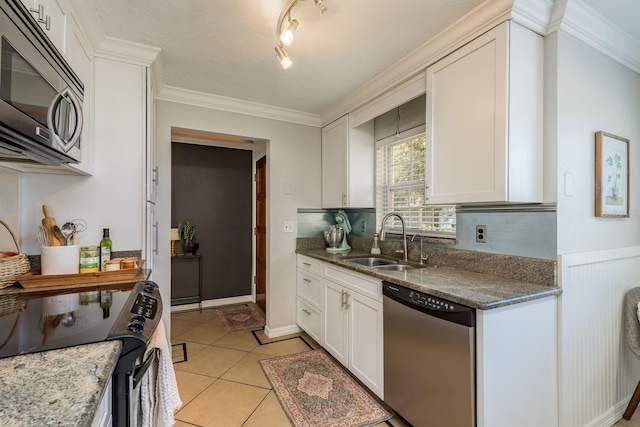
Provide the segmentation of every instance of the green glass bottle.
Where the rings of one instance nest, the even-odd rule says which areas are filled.
[[[100,307],[102,308],[103,312],[103,318],[105,319],[109,317],[110,313],[109,309],[112,305],[112,292],[106,291],[101,291],[100,294]]]
[[[106,268],[106,263],[111,260],[112,241],[109,236],[109,229],[104,227],[103,232],[103,237],[100,243],[100,270],[105,272]]]

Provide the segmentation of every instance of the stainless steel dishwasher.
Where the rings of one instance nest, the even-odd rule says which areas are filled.
[[[428,426],[474,427],[476,423],[475,382],[475,309],[383,281],[384,357],[384,400],[401,416],[415,427]]]

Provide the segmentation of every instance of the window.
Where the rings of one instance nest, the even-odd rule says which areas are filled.
[[[382,145],[377,148],[376,159],[377,182],[376,189],[376,209],[379,222],[387,213],[396,212],[403,216],[408,233],[426,236],[449,237],[455,237],[455,229],[456,221],[455,206],[445,205],[425,205],[425,196],[426,135],[421,134]],[[393,216],[385,224],[385,229],[394,229],[401,230],[401,222]]]

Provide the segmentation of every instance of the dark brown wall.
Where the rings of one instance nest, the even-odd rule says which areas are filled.
[[[198,252],[202,254],[203,272],[203,300],[247,295],[251,295],[252,247],[252,151],[240,150],[179,143],[172,143],[172,205],[171,218],[172,228],[176,228],[179,220],[189,219],[198,227],[195,241],[200,244]],[[181,245],[178,241],[176,251],[181,253]]]

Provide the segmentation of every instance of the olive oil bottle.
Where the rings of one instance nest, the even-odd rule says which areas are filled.
[[[106,271],[106,263],[111,260],[112,241],[109,236],[109,229],[104,227],[103,232],[103,237],[100,243],[100,271]]]

